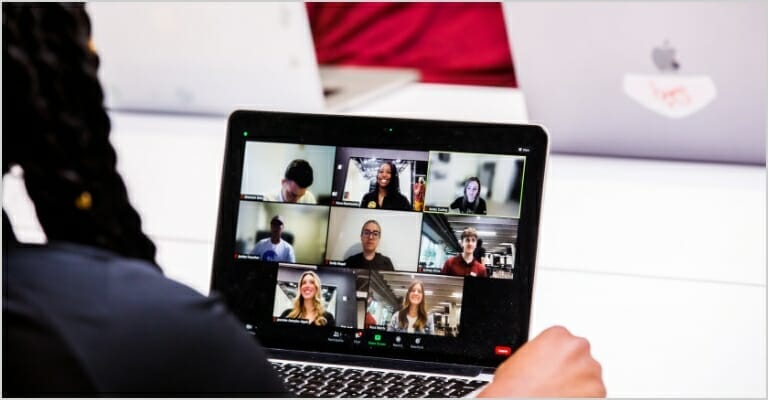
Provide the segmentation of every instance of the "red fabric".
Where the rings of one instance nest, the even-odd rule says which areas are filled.
[[[369,312],[366,312],[365,317],[364,323],[364,327],[367,329],[369,326],[373,325],[377,325],[377,322],[373,315]]]
[[[418,68],[421,72],[423,82],[502,86],[516,86],[510,50],[500,3],[306,3],[319,64],[331,64],[377,66],[392,66]]]
[[[446,260],[440,273],[458,276],[468,276],[487,277],[486,267],[476,260],[473,259],[471,264],[468,263],[463,259],[461,254],[459,254]]]

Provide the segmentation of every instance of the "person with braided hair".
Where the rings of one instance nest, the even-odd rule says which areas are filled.
[[[97,77],[98,58],[89,44],[90,24],[82,4],[3,4],[3,175],[16,165],[23,170],[24,181],[49,244],[35,247],[18,243],[3,211],[3,395],[53,395],[91,393],[110,395],[209,393],[244,393],[274,396],[287,393],[265,358],[265,354],[218,299],[209,298],[164,277],[155,260],[155,245],[142,231],[140,216],[130,204],[122,178],[116,170],[116,154],[109,141],[110,122],[104,106],[104,96]]]
[[[109,141],[110,124],[97,74],[99,60],[90,43],[90,23],[82,3],[55,4],[3,3],[3,175],[18,167],[49,243],[41,246],[19,243],[3,210],[3,396],[119,395],[176,394],[286,396],[285,387],[267,361],[266,354],[218,298],[205,296],[165,277],[155,261],[155,246],[142,230],[140,217],[128,200],[125,184],[116,169],[116,153]],[[605,396],[599,364],[590,356],[588,343],[559,326],[545,330],[498,367],[494,380],[480,395],[499,397],[522,396]]]

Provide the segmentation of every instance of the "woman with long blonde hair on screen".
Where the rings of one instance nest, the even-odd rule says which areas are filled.
[[[322,288],[319,276],[314,271],[307,271],[303,273],[298,281],[298,293],[294,300],[292,309],[287,309],[281,314],[280,318],[298,319],[307,320],[310,325],[323,326],[335,326],[333,315],[326,311],[322,299]]]
[[[427,313],[423,283],[419,280],[414,280],[410,285],[404,298],[402,308],[394,314],[390,323],[388,330],[397,332],[434,334],[434,324],[432,315]]]

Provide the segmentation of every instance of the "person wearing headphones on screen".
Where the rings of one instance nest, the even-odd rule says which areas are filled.
[[[42,246],[18,242],[8,217],[3,210],[3,396],[178,395],[212,395],[290,396],[259,345],[216,295],[209,297],[164,276],[155,260],[156,246],[143,231],[141,218],[129,201],[125,185],[116,167],[116,153],[109,140],[110,124],[97,74],[99,61],[90,42],[90,23],[83,3],[52,4],[3,3],[3,98],[3,132],[3,173],[23,173],[24,183],[48,242]],[[524,397],[605,396],[600,365],[591,357],[588,342],[558,326],[540,333],[499,366],[494,379],[480,395],[500,397]]]

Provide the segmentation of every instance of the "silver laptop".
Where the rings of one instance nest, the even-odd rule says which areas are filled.
[[[594,1],[516,1],[505,2],[503,6],[518,82],[525,96],[531,121],[546,125],[551,133],[552,150],[556,152],[758,164],[765,164],[768,85],[768,3],[764,1]]]
[[[211,292],[221,294],[247,330],[269,349],[274,366],[297,397],[461,397],[476,391],[489,381],[496,366],[526,342],[528,335],[547,142],[545,131],[536,125],[523,125],[238,111],[230,115],[219,207]],[[383,201],[376,200],[376,184],[392,188]],[[462,240],[462,233],[472,227],[479,245]],[[285,190],[300,194],[297,203],[287,203]],[[471,264],[455,256],[463,252],[471,255]],[[292,184],[304,181],[302,192]]]
[[[113,110],[150,111],[226,115],[239,108],[313,112],[328,110],[339,111],[404,84],[418,80],[418,72],[407,69],[374,70],[363,68],[337,70],[333,67],[318,69],[306,10],[303,3],[203,3],[199,2],[143,3],[96,3],[86,5],[92,20],[94,46],[101,57],[100,78],[105,86],[107,106]],[[324,77],[330,84],[323,86]]]

